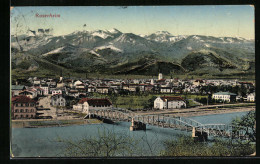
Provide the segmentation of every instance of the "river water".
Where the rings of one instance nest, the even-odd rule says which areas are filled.
[[[57,142],[58,138],[75,140],[80,139],[87,136],[98,136],[99,132],[106,130],[112,131],[116,133],[124,134],[142,142],[139,143],[139,146],[145,150],[149,147],[149,151],[142,151],[143,155],[157,155],[163,148],[163,141],[170,139],[176,139],[178,135],[183,134],[191,135],[190,132],[175,130],[167,128],[160,128],[155,126],[151,126],[147,125],[147,131],[129,131],[130,123],[128,122],[120,122],[115,124],[104,124],[76,125],[61,127],[30,128],[12,128],[11,142],[12,152],[15,157],[58,157],[63,156],[64,146],[62,143]],[[244,116],[247,112],[239,112],[235,113],[221,114],[189,117],[204,124],[212,124],[217,123],[230,124],[233,118]]]

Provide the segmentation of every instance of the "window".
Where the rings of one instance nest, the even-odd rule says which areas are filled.
[[[24,111],[29,112],[29,110],[27,109]]]
[[[20,118],[23,118],[23,115],[21,115]]]
[[[21,105],[22,106],[23,106],[22,102]]]
[[[27,108],[29,105],[29,103],[26,103]]]
[[[31,108],[31,112],[34,112],[33,108],[32,110]]]
[[[16,107],[18,107],[18,104],[15,104]]]
[[[27,118],[30,116],[26,115],[26,119]]]
[[[20,109],[21,114],[23,112],[25,111],[22,109]]]
[[[18,113],[19,111],[20,110],[16,109],[15,112]]]
[[[33,115],[31,115],[31,118],[33,118]]]
[[[30,106],[34,106],[33,102],[32,104],[31,102]]]

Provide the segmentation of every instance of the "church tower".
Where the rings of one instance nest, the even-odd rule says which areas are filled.
[[[159,73],[158,78],[158,80],[161,80],[163,77],[162,73]]]
[[[61,69],[60,74],[60,83],[63,79],[63,75],[61,74],[63,74]]]

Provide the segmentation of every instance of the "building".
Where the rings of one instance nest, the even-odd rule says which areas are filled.
[[[74,87],[77,89],[85,89],[85,85],[82,83],[80,84],[78,84]]]
[[[232,102],[236,101],[236,97],[237,95],[233,93],[227,92],[217,92],[216,94],[215,92],[212,96],[212,99],[219,100],[223,101]]]
[[[160,92],[163,93],[173,93],[173,91],[172,87],[160,87]]]
[[[158,80],[164,79],[163,78],[163,77],[162,73],[159,73],[158,76]]]
[[[88,85],[87,90],[89,93],[97,91],[95,90],[97,89],[93,86],[89,86]]]
[[[12,97],[12,101],[11,108],[12,113],[11,115],[12,119],[23,119],[23,118],[27,119],[31,118],[35,118],[36,114],[36,101],[24,95],[20,95],[22,96],[16,96]]]
[[[78,79],[77,81],[73,83],[74,87],[75,87],[80,84],[84,84],[80,81]]]
[[[193,85],[198,86],[205,84],[203,80],[196,79],[198,80],[193,81]]]
[[[19,95],[20,92],[27,89],[26,88],[24,85],[13,85],[11,86],[12,96],[16,96]]]
[[[181,97],[177,96],[164,96],[160,97],[157,97],[154,101],[154,108],[157,109],[167,109],[182,108],[186,108],[186,104],[185,100]]]
[[[255,93],[252,93],[247,96],[247,101],[251,102],[255,102]]]
[[[54,106],[64,106],[62,107],[66,106],[66,100],[62,95],[58,94],[54,95],[51,97],[51,105]]]
[[[124,84],[122,85],[124,90],[127,90],[131,92],[136,92],[137,88],[139,88],[140,89],[138,84]],[[139,89],[139,91],[140,91],[140,90]]]
[[[62,94],[62,90],[60,89],[55,89],[51,91],[52,95],[58,94]]]
[[[96,92],[105,94],[108,93],[109,87],[107,86],[99,86],[97,87],[96,88]]]
[[[25,91],[20,91],[19,95],[23,95],[29,97],[29,98],[33,98],[37,97],[37,91],[27,90],[23,90]]]
[[[73,105],[73,110],[76,110],[84,113],[88,113],[89,110],[94,109],[108,109],[112,108],[112,104],[109,99],[94,99],[86,98],[82,98],[77,105]]]
[[[47,95],[49,94],[49,86],[47,85],[41,85],[40,89],[41,87],[44,91],[44,93],[42,94]]]

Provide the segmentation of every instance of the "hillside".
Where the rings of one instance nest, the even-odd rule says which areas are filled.
[[[171,73],[183,75],[201,75],[205,74],[210,75],[225,76],[229,76],[233,73],[243,76],[249,74],[254,74],[255,64],[255,53],[254,40],[247,40],[243,38],[202,36],[198,35],[182,36],[175,36],[166,31],[161,31],[148,35],[138,35],[131,33],[123,33],[116,29],[110,30],[82,31],[76,31],[70,34],[61,36],[44,35],[38,36],[32,36],[22,35],[15,38],[11,36],[11,48],[12,72],[18,76],[18,72],[21,74],[40,74],[45,71],[44,76],[50,75],[55,75],[56,70],[62,70],[73,73],[94,73],[110,75],[116,74],[151,75],[157,75],[159,70],[168,75]]]

